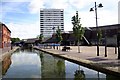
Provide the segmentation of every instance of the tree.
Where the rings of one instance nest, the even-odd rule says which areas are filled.
[[[39,43],[42,43],[44,37],[43,34],[41,34],[36,37],[39,39]]]
[[[56,39],[57,39],[59,44],[61,44],[61,42],[63,39],[61,34],[61,30],[59,29],[59,25],[58,28],[56,31]],[[59,48],[60,50],[60,45]]]
[[[21,40],[18,38],[11,38],[12,43],[13,45],[16,41],[17,42]]]
[[[99,29],[97,35],[98,39],[97,48],[97,56],[99,56],[99,45],[102,38],[102,33],[101,29]]]
[[[74,80],[85,80],[85,75],[83,70],[76,70],[74,75],[74,77],[75,75]]]
[[[102,37],[102,33],[101,29],[99,29],[98,34],[97,34],[99,42],[101,41]]]
[[[81,25],[83,24],[80,24],[80,19],[78,15],[78,11],[76,11],[76,15],[72,17],[73,31],[74,34],[77,39],[78,44],[77,42],[78,46],[78,53],[80,53],[80,48],[79,43],[80,45],[80,39],[81,41],[84,35],[85,30],[84,29]]]

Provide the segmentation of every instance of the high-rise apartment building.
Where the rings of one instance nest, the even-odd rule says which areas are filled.
[[[43,34],[44,37],[51,37],[53,33],[55,33],[58,27],[58,25],[62,32],[64,31],[64,10],[62,9],[40,9],[40,33]]]

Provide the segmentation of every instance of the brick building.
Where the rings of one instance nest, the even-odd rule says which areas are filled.
[[[1,47],[3,51],[6,47],[7,49],[7,51],[10,46],[11,37],[9,36],[11,36],[11,32],[6,25],[0,22],[0,49]]]

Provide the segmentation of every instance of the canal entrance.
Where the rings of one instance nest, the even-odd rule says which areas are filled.
[[[74,80],[91,80],[89,79],[94,80],[92,79],[99,80],[113,80],[109,78],[115,78],[115,80],[120,79],[113,76],[96,71],[85,67],[68,61],[60,58],[56,57],[53,56],[40,51],[34,50],[19,50],[15,52],[14,52],[10,58],[8,58],[10,62],[10,63],[6,70],[4,71],[3,78],[2,80],[6,80],[7,79],[12,78],[12,80],[14,80],[14,78],[42,78],[40,79],[47,78],[52,78],[56,79],[55,78],[63,80],[69,79]]]

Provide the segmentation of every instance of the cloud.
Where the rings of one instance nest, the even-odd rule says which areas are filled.
[[[79,15],[81,19],[81,23],[83,27],[95,27],[95,12],[89,12],[89,9],[94,6],[94,3],[96,0],[2,0],[2,2],[18,2],[18,4],[13,4],[9,3],[5,6],[3,6],[4,12],[8,13],[11,12],[21,13],[24,12],[22,8],[20,8],[23,3],[24,2],[28,2],[28,4],[26,4],[27,9],[29,9],[28,12],[30,14],[37,15],[38,17],[40,10],[40,8],[63,8],[65,12],[64,13],[64,21],[65,31],[67,31],[72,30],[72,26],[73,28],[71,21],[72,16],[74,16],[77,10],[79,11]],[[120,0],[97,0],[97,3],[97,4],[102,3],[104,7],[100,9],[98,9],[98,25],[106,25],[117,24],[118,22],[118,1]],[[39,35],[39,29],[40,25],[39,24],[39,20],[36,22],[31,20],[29,21],[28,19],[28,22],[33,22],[31,23],[23,23],[16,20],[16,22],[11,22],[10,20],[7,24],[10,29],[12,32],[12,37],[28,38],[35,37],[38,35]],[[2,17],[2,18],[6,17],[7,14],[3,14],[2,16],[0,14],[0,18]],[[18,19],[21,19],[21,17],[18,17]],[[33,17],[32,15],[31,17]],[[25,18],[24,20],[26,20]]]
[[[68,6],[68,0],[52,0],[51,4],[52,2],[51,8],[59,8],[57,9],[61,8],[59,9],[64,9],[68,8],[69,4]]]
[[[29,5],[29,11],[32,13],[38,13],[40,10],[40,8],[63,8],[61,9],[65,8],[64,9],[68,6],[67,0],[31,0],[30,4]]]
[[[11,37],[18,37],[22,39],[30,38],[34,38],[38,35],[41,33],[39,33],[40,31],[39,26],[39,22],[33,23],[34,24],[21,23],[22,24],[18,23],[10,22],[12,23],[8,23],[7,26],[11,31],[12,33],[11,32]]]
[[[2,22],[2,20],[5,21],[3,20],[7,18],[8,20],[8,17],[12,16],[12,20],[13,19],[15,15],[13,17],[12,14],[25,14],[29,12],[23,10],[21,7],[25,6],[23,5],[27,3],[25,2],[26,3],[20,2],[3,2],[1,3],[0,4],[1,4],[0,8],[1,10],[0,11],[1,15],[0,16]]]
[[[22,13],[23,13],[22,9],[18,8],[22,5],[24,4],[21,2],[2,2],[1,4],[2,10],[0,12],[5,12],[3,13],[7,12],[5,13],[9,12]]]
[[[120,2],[119,0],[118,7],[118,22],[120,25]]]
[[[0,0],[0,2],[29,2],[31,0]]]
[[[90,0],[70,0],[68,1],[70,5],[74,8],[79,9],[81,9],[89,5],[93,0],[92,1]]]
[[[40,9],[40,8],[44,8],[44,6],[45,0],[31,0],[31,1],[29,5],[29,11],[32,13],[39,13]]]
[[[108,1],[108,0],[104,2],[105,1],[98,0],[98,3],[102,3],[103,1],[103,5],[104,7],[100,9],[98,9],[98,24],[99,26],[108,25],[117,24],[118,22],[118,14],[117,9],[118,9],[117,5],[118,5],[117,1],[114,1],[110,0],[111,2]],[[79,15],[81,19],[81,23],[83,27],[94,27],[96,26],[95,17],[95,12],[89,12],[89,9],[94,6],[94,0],[93,0],[89,3],[89,7],[88,7],[84,10],[80,10],[83,8],[86,6],[87,6],[87,3],[84,2],[88,0],[83,1],[83,2],[82,4],[82,0],[81,1],[79,0],[80,1],[74,0],[72,1],[70,0],[72,4],[76,6],[74,8],[79,11]],[[71,23],[71,17],[74,16],[76,11],[74,10],[70,11],[70,9],[65,16],[68,17],[64,20],[67,20],[67,24],[65,21],[65,27],[68,27],[64,29],[67,30],[69,29],[67,28],[71,28],[71,29],[68,30],[73,30],[72,29],[72,25],[70,25]],[[81,5],[85,6],[83,7],[78,7]],[[112,7],[112,9],[108,8],[111,7]],[[75,4],[76,2],[77,4]],[[108,4],[109,2],[109,6]],[[80,5],[78,6],[76,5]],[[80,9],[77,9],[78,8]]]

